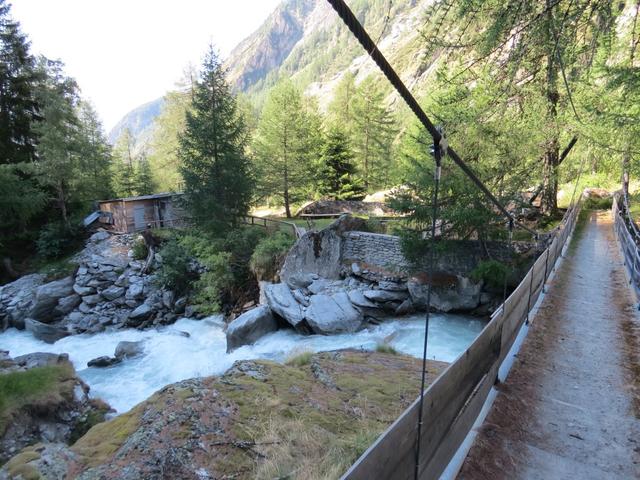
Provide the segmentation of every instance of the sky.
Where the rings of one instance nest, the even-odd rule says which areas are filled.
[[[22,31],[30,38],[33,54],[42,54],[52,59],[61,59],[66,65],[66,73],[76,79],[82,91],[83,98],[91,101],[98,111],[107,132],[129,111],[142,104],[162,96],[179,81],[186,66],[190,63],[199,65],[210,42],[216,47],[223,58],[243,39],[256,30],[281,0],[182,0],[178,1],[156,0],[12,0],[12,17],[21,23]]]

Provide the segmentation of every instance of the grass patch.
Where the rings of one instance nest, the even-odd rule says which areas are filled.
[[[379,353],[383,353],[397,355],[398,353],[396,349],[389,345],[384,343],[381,343],[377,345],[375,350]]]
[[[37,256],[34,261],[30,269],[45,275],[47,283],[48,282],[63,278],[73,274],[78,265],[73,259],[75,253],[71,253],[63,257],[55,259],[48,259],[43,257]]]
[[[36,406],[42,404],[57,403],[71,397],[73,393],[73,381],[74,375],[73,368],[69,365],[55,365],[33,368],[26,371],[18,371],[0,375],[0,430],[4,430],[7,421],[15,411],[22,407]]]
[[[24,480],[39,480],[41,477],[37,469],[29,463],[40,459],[40,454],[34,449],[38,446],[36,445],[23,450],[22,452],[12,458],[5,464],[4,469],[7,471],[9,478],[21,478]]]
[[[289,357],[286,361],[286,365],[295,367],[299,367],[310,364],[312,356],[313,356],[313,352],[309,351],[305,351],[307,352],[296,353]]]

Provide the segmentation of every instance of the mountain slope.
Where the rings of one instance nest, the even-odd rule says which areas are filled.
[[[127,113],[113,128],[108,135],[108,139],[111,144],[114,144],[123,132],[128,128],[133,136],[136,140],[136,144],[143,142],[149,138],[156,118],[161,112],[164,105],[164,98],[159,98],[150,102],[144,104]]]

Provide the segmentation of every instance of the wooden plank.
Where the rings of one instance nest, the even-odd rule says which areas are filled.
[[[467,402],[462,408],[452,425],[447,436],[439,446],[432,460],[427,464],[421,464],[420,469],[420,478],[431,479],[435,479],[440,477],[466,437],[471,430],[475,421],[479,414],[497,377],[499,367],[499,363],[496,361],[489,371],[480,381],[475,387]]]

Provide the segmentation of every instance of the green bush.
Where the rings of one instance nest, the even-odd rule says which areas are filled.
[[[233,289],[234,285],[234,275],[231,266],[232,255],[228,252],[218,252],[200,260],[207,269],[200,277],[198,281],[194,284],[195,291],[192,300],[198,312],[207,315],[214,314],[220,312],[222,304],[229,290]]]
[[[612,208],[612,201],[613,201],[611,197],[607,198],[589,198],[585,200],[584,205],[584,209],[589,210],[607,210]]]
[[[62,222],[52,222],[43,227],[36,242],[36,246],[38,255],[44,258],[55,258],[60,257],[71,250],[77,247],[81,244],[83,239],[80,229],[73,224],[68,227]]]
[[[133,242],[132,248],[133,258],[137,260],[141,260],[146,259],[148,253],[148,249],[143,239],[139,238]]]
[[[164,287],[172,290],[179,295],[186,293],[189,289],[196,277],[190,270],[189,266],[191,259],[187,250],[176,240],[169,240],[160,251],[162,258],[162,265],[158,273],[158,282]]]
[[[274,278],[285,256],[295,241],[293,237],[289,234],[284,232],[277,232],[260,240],[251,256],[250,263],[250,267],[256,276],[260,278],[270,279]]]
[[[381,353],[383,353],[397,355],[398,353],[396,349],[389,345],[384,343],[379,343],[376,347],[376,352]]]
[[[483,280],[490,288],[501,288],[504,286],[505,278],[509,277],[511,273],[511,269],[507,265],[495,260],[480,261],[477,266],[471,271],[470,276],[472,279],[478,282]]]

